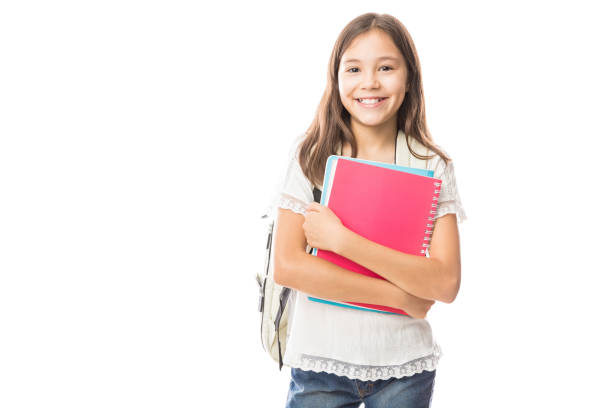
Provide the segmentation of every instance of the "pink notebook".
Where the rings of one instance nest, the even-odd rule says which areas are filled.
[[[419,256],[425,256],[425,249],[429,246],[441,183],[440,179],[412,173],[413,169],[403,166],[359,160],[337,156],[330,156],[326,170],[326,182],[320,203],[326,205],[336,214],[347,228],[372,241],[403,252]],[[372,271],[350,260],[330,251],[314,249],[313,254],[352,271],[381,279],[385,279]],[[343,306],[353,305],[357,308],[406,315],[405,311],[385,306],[354,302],[338,302],[309,297],[311,300]]]

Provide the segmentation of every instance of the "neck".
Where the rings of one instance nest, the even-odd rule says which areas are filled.
[[[378,156],[386,152],[392,151],[395,152],[395,144],[398,131],[395,117],[394,118],[378,126],[370,126],[364,125],[355,121],[351,120],[351,129],[356,140],[359,156],[363,157]]]

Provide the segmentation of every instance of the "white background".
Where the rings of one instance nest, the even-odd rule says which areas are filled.
[[[433,305],[428,318],[444,354],[438,366],[433,402],[436,407],[609,406],[610,327],[609,273],[610,220],[609,157],[611,94],[610,26],[603,2],[432,2],[392,1],[207,3],[194,1],[5,2],[0,7],[0,407],[135,407],[284,406],[289,383],[289,368],[280,371],[260,346],[255,273],[263,268],[265,233],[260,218],[284,175],[291,142],[308,127],[324,90],[328,57],[339,32],[352,18],[369,11],[393,14],[406,25],[416,44],[422,67],[428,122],[434,140],[454,158],[459,191],[469,220],[461,224],[462,286],[455,303]]]

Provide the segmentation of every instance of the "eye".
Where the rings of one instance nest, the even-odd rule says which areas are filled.
[[[358,68],[354,67],[347,69],[347,72],[352,73],[354,73],[357,72],[352,70],[358,70]],[[384,68],[389,68],[385,70],[382,70],[385,71],[385,72],[393,69],[392,67],[388,66],[382,66],[381,69]]]

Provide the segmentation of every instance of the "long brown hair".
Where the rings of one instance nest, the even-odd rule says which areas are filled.
[[[388,34],[402,54],[408,69],[408,90],[397,114],[397,128],[403,130],[406,136],[415,138],[422,144],[439,155],[447,163],[451,160],[433,141],[426,124],[425,107],[420,65],[415,46],[409,33],[403,24],[396,18],[388,14],[366,13],[350,21],[340,34],[333,48],[328,66],[327,84],[322,98],[317,109],[315,117],[299,146],[299,163],[306,177],[315,185],[322,185],[327,157],[336,153],[336,148],[346,141],[350,142],[352,157],[357,157],[356,140],[350,128],[350,115],[341,102],[338,85],[338,71],[341,58],[353,39],[363,33],[373,29],[379,29]],[[416,154],[408,144],[411,153],[416,157],[426,160],[431,159],[434,155],[426,156]]]

